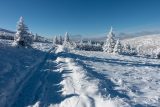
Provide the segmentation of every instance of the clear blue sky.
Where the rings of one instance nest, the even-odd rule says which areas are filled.
[[[33,33],[38,33],[44,36],[52,36],[60,34],[64,34],[67,31],[73,34],[79,34],[85,36],[93,36],[102,34],[108,31],[111,25],[117,32],[131,32],[143,30],[155,30],[160,29],[160,0],[0,0],[0,28],[3,28],[11,30],[16,30],[16,23],[21,15],[25,18],[25,22]]]

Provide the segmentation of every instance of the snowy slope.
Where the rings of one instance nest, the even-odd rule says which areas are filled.
[[[0,40],[1,38],[6,39],[13,40],[14,38],[15,32],[13,31],[8,30],[0,28]]]
[[[145,107],[149,107],[153,106],[158,107],[160,106],[160,75],[159,71],[160,67],[160,60],[156,59],[150,59],[138,57],[115,55],[113,55],[101,52],[91,52],[71,50],[65,51],[61,46],[53,47],[52,48],[52,44],[46,43],[34,43],[32,49],[15,48],[11,46],[12,41],[0,40],[0,58],[1,56],[0,65],[0,106],[3,107],[70,107]]]
[[[151,46],[152,48],[152,46],[157,47],[159,47],[160,45],[160,34],[155,34],[157,35],[149,35],[137,37],[129,39],[122,40],[124,41],[122,42],[126,42],[131,44],[135,46],[140,45],[145,45],[143,46],[147,47]]]
[[[130,39],[126,39],[122,41],[122,43],[126,43],[131,45],[132,47],[136,48],[141,52],[139,52],[140,54],[153,55],[159,52],[160,52],[160,34],[156,34],[154,35],[149,35],[138,37],[137,37]]]

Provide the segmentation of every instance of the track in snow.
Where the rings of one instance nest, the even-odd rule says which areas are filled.
[[[62,80],[61,75],[60,73],[56,72],[55,72],[57,64],[54,61],[56,58],[55,54],[51,51],[54,51],[52,50],[48,53],[47,53],[43,61],[38,65],[37,65],[31,69],[32,71],[28,74],[23,82],[17,86],[17,90],[16,91],[11,99],[10,103],[8,103],[7,102],[6,107],[23,107],[31,105],[34,105],[37,101],[41,102],[39,104],[40,107],[45,107],[52,103],[55,103],[60,102],[61,99],[58,99],[61,94],[57,91],[61,90],[61,86],[58,85],[58,83]]]
[[[5,106],[8,107],[24,107],[28,106],[41,107],[49,107],[47,106],[56,107],[101,107],[104,105],[112,107],[115,107],[119,104],[114,100],[110,98],[114,98],[117,96],[123,98],[129,99],[129,97],[121,94],[113,90],[113,88],[114,84],[108,79],[103,75],[98,73],[91,68],[84,64],[81,60],[82,57],[78,56],[78,55],[65,52],[61,52],[57,54],[53,52],[49,52],[41,63],[33,70],[33,74],[30,74],[24,82],[18,89],[14,96],[11,98],[14,98],[12,102],[8,105]],[[127,103],[122,101],[122,103],[126,104]]]

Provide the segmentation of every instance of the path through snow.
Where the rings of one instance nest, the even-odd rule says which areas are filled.
[[[107,98],[107,96],[104,97],[101,92],[100,89],[99,84],[100,86],[100,80],[96,79],[91,77],[87,70],[87,69],[84,68],[83,65],[79,64],[77,60],[76,62],[76,59],[65,57],[65,53],[63,58],[62,56],[57,58],[57,62],[60,63],[60,72],[68,72],[63,75],[64,79],[65,78],[61,83],[61,84],[63,87],[63,92],[62,90],[64,96],[68,95],[72,95],[73,96],[67,99],[66,99],[58,105],[56,106],[61,107],[103,107],[104,105],[109,107],[113,107],[117,106],[116,103],[116,101],[113,101]]]

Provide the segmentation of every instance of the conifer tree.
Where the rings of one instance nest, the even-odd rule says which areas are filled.
[[[32,38],[28,32],[28,28],[24,23],[23,17],[20,17],[20,18],[17,25],[17,31],[14,38],[14,42],[16,46],[29,47],[30,47],[32,42]]]
[[[107,34],[107,39],[103,46],[103,51],[105,52],[112,53],[114,49],[116,43],[115,40],[115,34],[113,32],[112,26],[108,35]]]
[[[114,49],[114,53],[121,54],[122,50],[122,46],[119,40],[120,39],[118,39],[115,45]]]
[[[68,32],[65,33],[64,42],[70,42],[69,36]]]
[[[59,44],[59,42],[57,36],[55,36],[53,40],[53,44],[55,45]]]
[[[61,35],[59,35],[59,44],[62,45],[63,43],[63,39]]]
[[[67,32],[66,31],[63,43],[63,48],[67,49],[65,50],[74,49],[76,47],[74,43],[70,40],[69,33]]]

